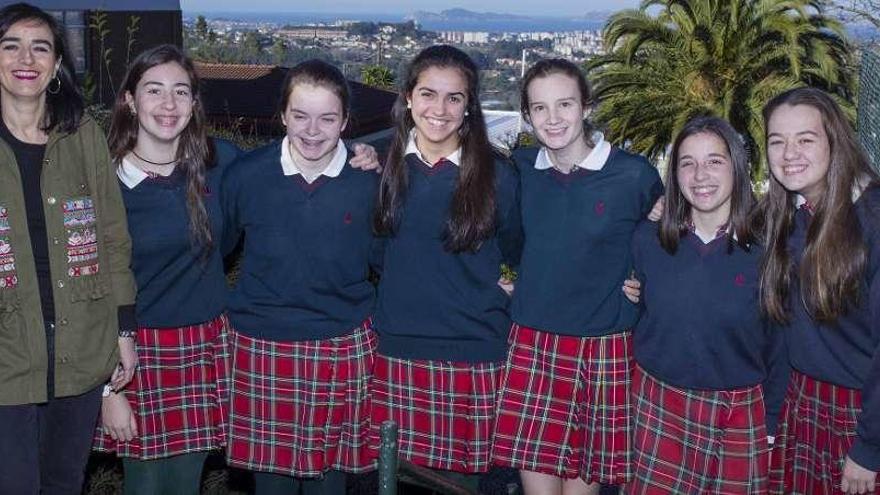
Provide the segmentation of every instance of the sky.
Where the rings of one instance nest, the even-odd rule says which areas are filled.
[[[474,1],[450,0],[336,0],[329,2],[314,0],[180,0],[182,11],[257,11],[288,12],[328,12],[351,13],[373,12],[390,13],[408,13],[418,10],[438,12],[442,10],[459,7],[480,12],[490,12],[533,15],[581,15],[589,11],[614,10],[638,6],[638,0],[542,0],[538,2],[531,0],[481,0],[476,8]]]

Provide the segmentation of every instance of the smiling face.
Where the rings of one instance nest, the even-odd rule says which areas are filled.
[[[308,167],[326,166],[336,149],[341,133],[345,129],[347,121],[340,98],[331,89],[299,81],[290,92],[282,120],[287,130],[287,135],[294,158],[300,165]]]
[[[826,187],[826,179],[831,159],[829,141],[820,111],[809,105],[784,105],[775,109],[768,120],[767,129],[767,156],[772,174],[787,190],[801,194],[811,203],[816,204]]]
[[[194,101],[189,75],[178,63],[170,62],[149,68],[138,81],[134,95],[126,93],[126,101],[133,113],[135,113],[139,124],[138,135],[138,143],[140,147],[148,146],[150,142],[158,144],[176,143],[192,117]]]
[[[529,84],[527,89],[529,98],[528,115],[530,121],[541,144],[547,148],[556,151],[564,151],[573,145],[581,146],[584,140],[584,127],[583,122],[585,110],[581,93],[576,80],[564,74],[554,73],[546,76],[533,79]]]
[[[46,89],[58,70],[61,61],[56,57],[52,32],[46,24],[37,20],[23,20],[13,24],[0,39],[0,91],[3,99],[23,99],[44,98]]]
[[[414,122],[417,142],[423,153],[431,149],[432,153],[441,156],[446,156],[454,152],[459,146],[459,130],[463,123],[467,106],[468,85],[465,77],[458,69],[447,67],[428,67],[419,74],[415,87],[407,97],[408,103],[411,107],[411,114]]]
[[[692,215],[711,215],[721,217],[722,224],[729,217],[734,178],[732,162],[725,142],[715,134],[710,132],[701,132],[685,138],[679,146],[676,178],[682,194],[692,208]]]

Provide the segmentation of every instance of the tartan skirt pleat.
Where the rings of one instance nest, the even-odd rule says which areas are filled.
[[[182,454],[219,449],[226,445],[229,391],[229,326],[227,317],[223,315],[215,319],[201,324],[174,328],[139,328],[136,339],[136,345],[139,361],[133,380],[124,393],[128,399],[137,422],[139,436],[128,442],[117,442],[104,433],[99,421],[92,447],[97,451],[114,452],[119,456],[145,460],[164,458]]]
[[[861,408],[861,391],[844,387],[814,379],[794,370],[791,375],[783,406],[771,457],[770,492],[776,494],[816,494],[843,494],[840,489],[844,460],[856,437],[856,427]]]
[[[329,469],[355,473],[362,472],[375,468],[375,458],[367,447],[368,425],[368,384],[371,378],[376,340],[371,324],[367,321],[350,333],[330,339],[292,342],[281,342],[258,339],[232,331],[233,356],[229,446],[226,451],[229,465],[251,470],[300,477],[319,477]]]
[[[625,332],[599,337],[579,337],[554,334],[514,324],[511,330],[509,354],[499,394],[497,417],[492,449],[493,462],[500,465],[567,478],[581,477],[588,482],[619,484],[628,482],[632,473],[631,441],[632,415],[630,388],[633,363],[631,333]]]
[[[658,380],[638,366],[635,375],[634,479],[625,490],[631,495],[691,494],[767,494],[769,460],[763,391],[760,385],[740,389],[719,391],[680,389]]]
[[[380,442],[380,427],[383,421],[392,420],[398,424],[399,456],[415,464],[431,468],[466,473],[486,472],[490,466],[490,444],[494,421],[496,391],[503,363],[462,363],[446,361],[408,360],[380,355],[377,356],[371,388],[371,445],[377,452]]]

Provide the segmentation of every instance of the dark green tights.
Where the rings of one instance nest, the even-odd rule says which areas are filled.
[[[346,494],[346,474],[339,471],[327,471],[323,478],[296,478],[277,474],[257,472],[254,473],[255,485],[255,495],[335,495]]]
[[[162,459],[150,460],[145,461],[123,458],[124,476],[124,495],[199,495],[203,466],[208,455],[207,451],[185,454]]]

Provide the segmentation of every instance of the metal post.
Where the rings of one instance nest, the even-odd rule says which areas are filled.
[[[393,421],[387,420],[382,423],[380,430],[381,438],[378,469],[379,477],[379,495],[397,495],[398,448],[398,425]]]

